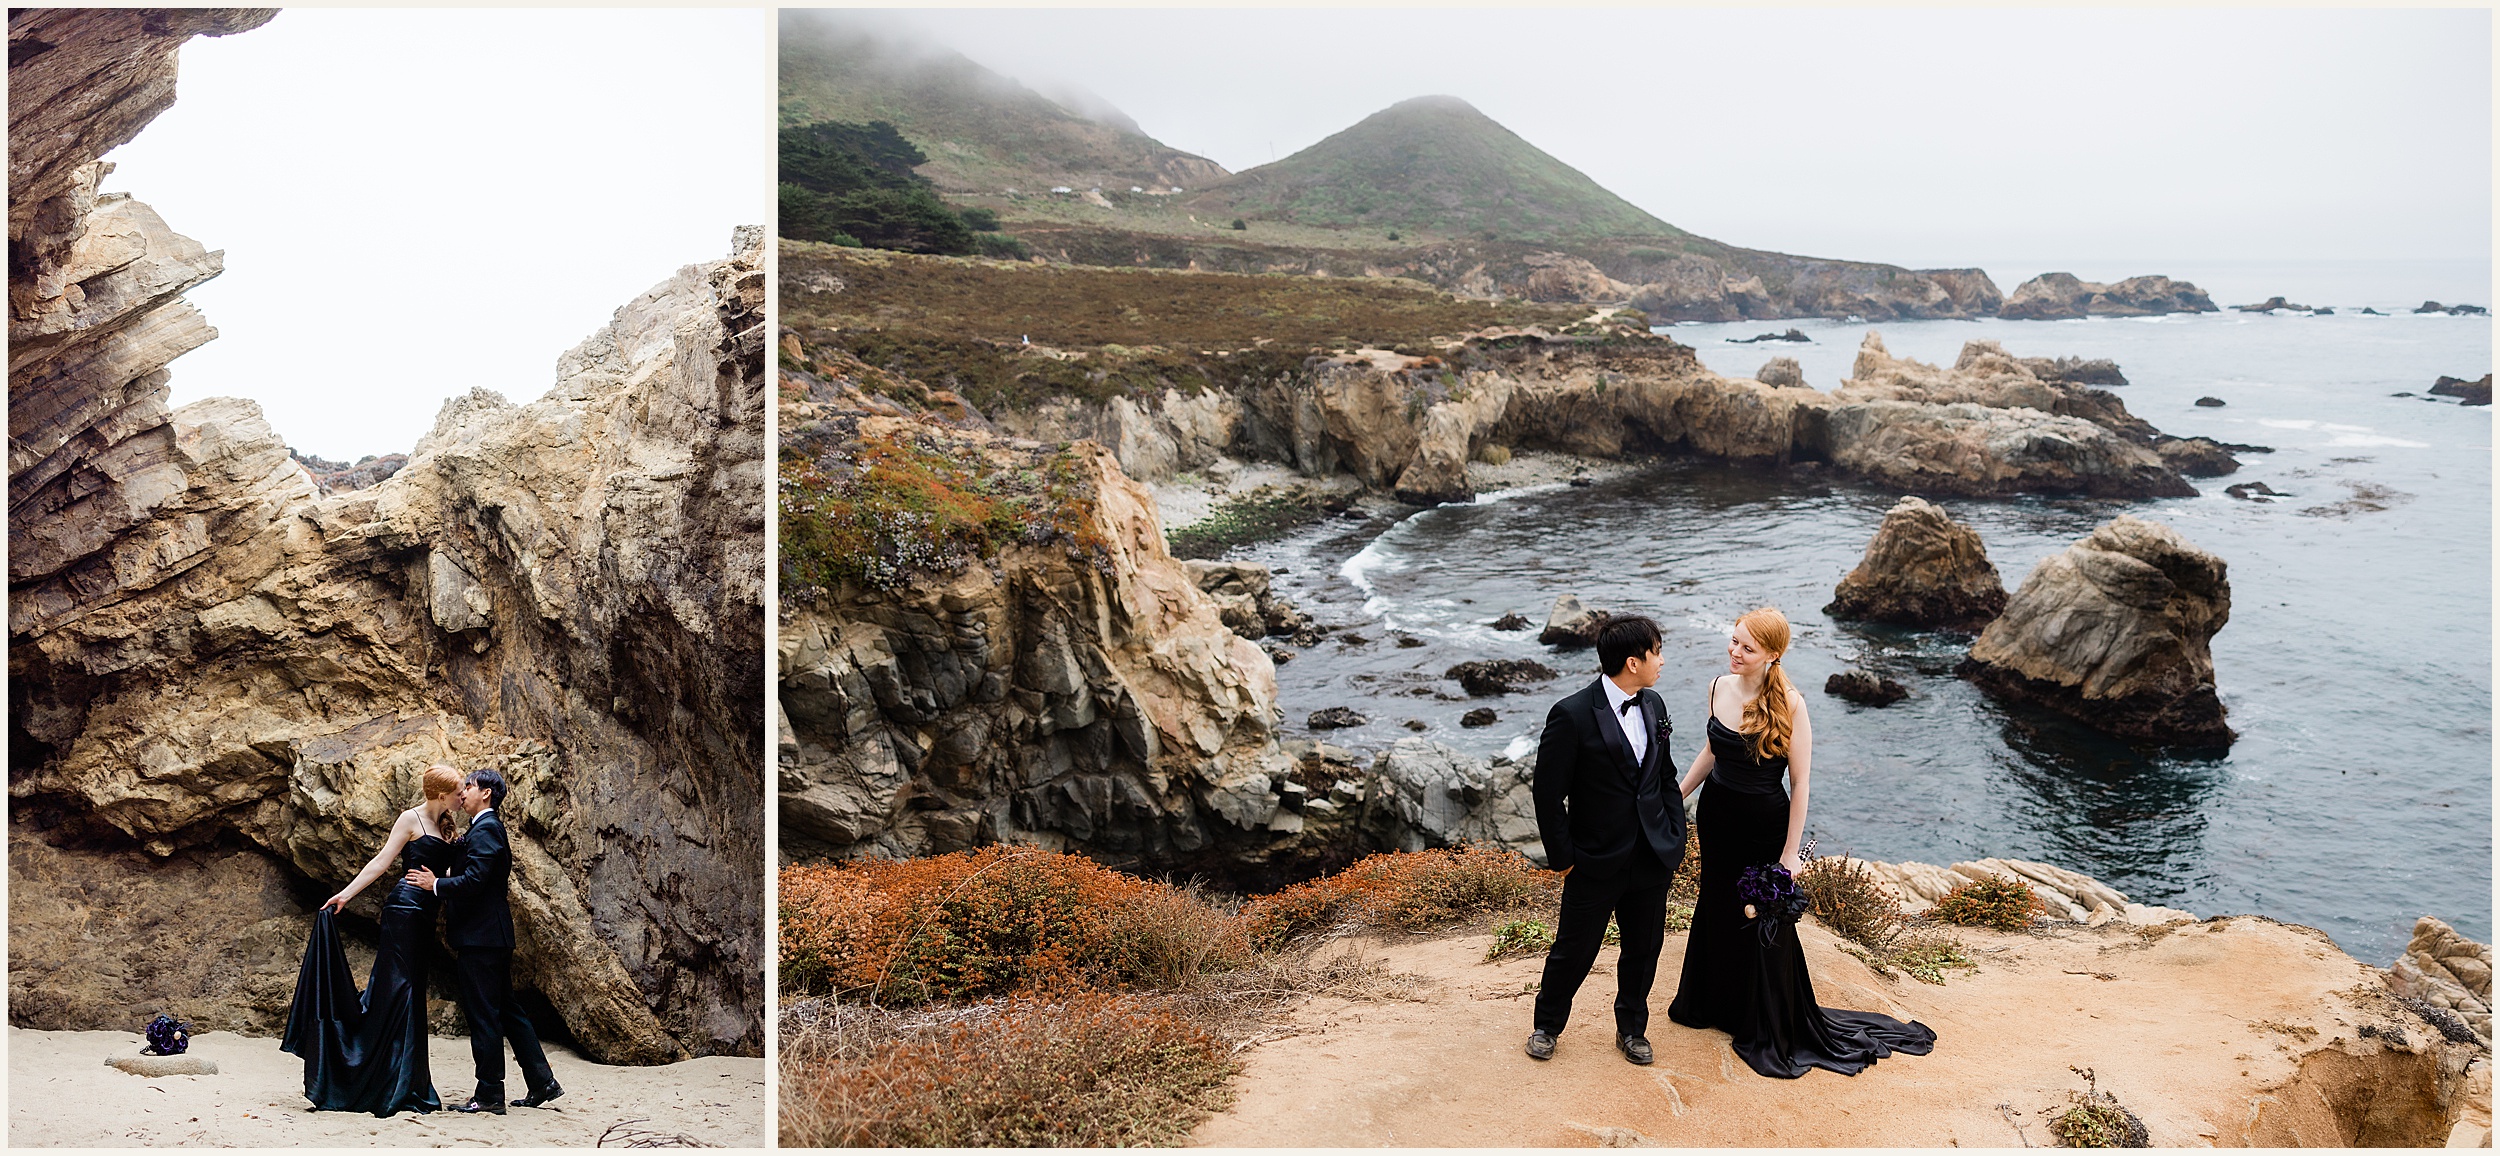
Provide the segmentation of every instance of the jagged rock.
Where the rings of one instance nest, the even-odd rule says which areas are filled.
[[[2387,985],[2396,994],[2454,1014],[2488,1047],[2492,1039],[2491,1006],[2491,947],[2464,938],[2445,922],[2426,915],[2418,920],[2407,948],[2385,975]]]
[[[1307,722],[1309,729],[1343,729],[1366,725],[1369,719],[1348,707],[1337,706],[1324,708],[1311,714]]]
[[[2138,740],[2193,746],[2227,745],[2234,737],[2215,691],[2210,639],[2228,620],[2230,593],[2224,560],[2197,549],[2169,527],[2122,514],[2064,552],[2043,560],[1974,644],[1958,671],[1985,689],[2009,700],[2052,708],[2098,729]]]
[[[2225,488],[2225,493],[2232,498],[2261,502],[2265,502],[2275,497],[2286,497],[2291,496],[2272,489],[2263,482],[2251,482],[2231,485]]]
[[[1471,697],[1484,697],[1516,693],[1530,684],[1560,677],[1560,673],[1541,663],[1530,660],[1479,660],[1455,665],[1444,676],[1459,680]]]
[[[2445,305],[2433,300],[2427,300],[2411,312],[2418,314],[2433,313],[2446,313],[2452,315],[2485,315],[2488,311],[2483,307],[2467,304]]]
[[[1373,770],[1381,789],[1373,796],[1383,818],[1396,824],[1395,850],[1412,850],[1470,842],[1496,844],[1519,850],[1541,864],[1545,860],[1535,821],[1530,766],[1505,760],[1491,764],[1422,738],[1400,739],[1377,758]]]
[[[333,461],[298,453],[290,447],[289,453],[312,477],[320,494],[327,495],[365,488],[391,476],[406,464],[409,455],[402,453],[370,455],[354,464]]]
[[[1195,584],[1216,603],[1223,623],[1241,637],[1255,641],[1272,636],[1293,636],[1310,625],[1310,617],[1273,593],[1269,569],[1254,564],[1185,560],[1181,564]]]
[[[476,417],[374,486],[325,498],[251,402],[216,397],[167,413],[165,361],[215,335],[178,295],[220,264],[133,200],[94,191],[109,167],[94,161],[171,102],[174,47],[189,35],[255,27],[266,10],[23,10],[12,24],[11,289],[11,672],[13,840],[12,984],[51,983],[54,996],[11,1001],[12,1024],[89,1029],[89,1010],[155,1003],[205,982],[187,1017],[266,1033],[301,952],[303,917],[372,855],[428,762],[500,767],[511,781],[517,974],[588,1055],[611,1063],[647,1063],[703,1053],[761,1054],[761,776],[752,737],[760,728],[762,563],[762,231],[739,230],[732,259],[683,269],[563,358],[547,398]],[[76,909],[80,895],[115,895],[67,936],[46,938],[36,896]],[[259,881],[255,905],[199,920],[199,883]],[[219,961],[214,976],[126,963],[138,951]],[[226,851],[215,870],[180,858],[212,846]],[[367,918],[385,889],[372,888],[349,911]],[[634,817],[619,829],[613,800],[627,798]]]
[[[2115,362],[2109,359],[2087,359],[2066,356],[2055,358],[2022,358],[2019,362],[2044,381],[2091,386],[2127,386],[2129,382]]]
[[[2455,397],[2461,399],[2461,404],[2471,406],[2486,406],[2491,404],[2492,375],[2488,373],[2478,380],[2470,381],[2441,375],[2428,391],[2432,395]]]
[[[1943,510],[1913,496],[1904,496],[1891,509],[1869,543],[1861,562],[1836,586],[1834,601],[1823,609],[1829,616],[1975,631],[1994,619],[2005,607],[2006,594],[1976,532],[1952,520]]]
[[[2222,399],[2210,396],[2205,396],[2197,399],[2193,404],[2199,407],[2210,408],[2217,408],[2224,407],[2227,403]]]
[[[1828,676],[1824,689],[1827,694],[1871,706],[1886,706],[1906,698],[1908,691],[1898,683],[1857,669]]]
[[[1800,364],[1794,358],[1774,357],[1766,362],[1755,374],[1755,379],[1766,385],[1785,387],[1803,388],[1807,386]]]
[[[2014,320],[2053,320],[2097,316],[2136,316],[2186,312],[2213,312],[2217,309],[2206,294],[2192,284],[2157,275],[2137,276],[2109,285],[2082,281],[2069,273],[2052,272],[2027,280],[2006,298],[1997,316]]]
[[[1540,643],[1566,649],[1584,648],[1595,645],[1595,634],[1609,616],[1607,612],[1587,609],[1574,594],[1558,596],[1538,639]]]
[[[1498,722],[1498,715],[1491,707],[1479,707],[1466,712],[1461,719],[1462,727],[1473,729],[1494,725]]]
[[[1800,330],[1793,327],[1784,332],[1778,333],[1765,333],[1749,338],[1725,338],[1728,343],[1748,343],[1779,342],[1810,343],[1812,339]]]
[[[1515,612],[1507,612],[1499,619],[1490,624],[1492,629],[1503,631],[1514,631],[1527,629],[1534,624],[1529,620]]]

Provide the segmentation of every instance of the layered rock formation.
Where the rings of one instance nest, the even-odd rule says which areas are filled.
[[[1914,496],[1904,496],[1888,511],[1859,564],[1835,587],[1834,599],[1823,611],[1834,617],[1977,631],[2003,611],[2006,592],[1975,530],[1953,521],[1944,511]]]
[[[2167,526],[2122,514],[2067,550],[2043,560],[1974,644],[1958,671],[1984,689],[2013,701],[2046,707],[2113,734],[2149,742],[2190,746],[2228,745],[2234,738],[2217,695],[2209,640],[2229,620],[2230,592],[2224,560],[2197,549]]]
[[[164,360],[214,335],[177,295],[218,263],[134,202],[97,192],[96,150],[121,142],[171,99],[172,50],[188,33],[253,27],[265,13],[26,10],[12,20],[11,389],[10,646],[12,922],[81,930],[11,938],[12,1024],[93,1029],[176,1004],[198,1024],[268,1034],[281,1027],[308,910],[370,858],[430,762],[500,767],[511,781],[517,981],[547,999],[561,1033],[604,1062],[653,1063],[704,1053],[761,1054],[761,867],[762,309],[761,230],[740,230],[731,259],[682,269],[559,360],[555,389],[520,407],[481,390],[454,401],[389,479],[326,498],[249,401],[210,399],[166,413]],[[133,957],[133,953],[213,959],[204,973]],[[203,885],[245,905],[199,906]],[[370,913],[386,889],[374,887],[349,912]]]
[[[2050,272],[2023,283],[2006,299],[1996,315],[2009,320],[2055,320],[2099,316],[2135,316],[2218,311],[2210,297],[2191,283],[2155,275],[2132,277],[2113,284],[2090,283],[2064,272]]]
[[[2397,994],[2452,1013],[2488,1046],[2492,1039],[2491,1005],[2492,947],[2466,939],[2443,921],[2427,915],[2418,920],[2405,954],[2394,962],[2386,976],[2389,988]]]

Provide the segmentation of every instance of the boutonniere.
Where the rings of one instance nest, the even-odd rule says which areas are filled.
[[[1655,730],[1655,741],[1663,744],[1669,740],[1672,732],[1671,719],[1661,710]]]

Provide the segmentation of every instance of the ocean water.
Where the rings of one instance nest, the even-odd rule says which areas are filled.
[[[1993,338],[2017,355],[2112,357],[2132,381],[2116,390],[2133,411],[2169,433],[2272,446],[2229,477],[2197,480],[2199,497],[2142,501],[1940,499],[1952,516],[1976,528],[2010,592],[2038,563],[2123,511],[2166,523],[2230,565],[2232,617],[2213,642],[2219,692],[2240,738],[2226,753],[2138,749],[2054,716],[2005,707],[1951,675],[1968,637],[1837,622],[1820,612],[1899,493],[1832,479],[1671,460],[1591,488],[1531,488],[1391,519],[1335,520],[1232,555],[1282,568],[1280,591],[1320,618],[1371,638],[1364,646],[1326,639],[1278,670],[1288,738],[1321,706],[1353,705],[1370,723],[1315,736],[1362,750],[1382,750],[1421,719],[1427,737],[1479,755],[1529,755],[1549,703],[1595,676],[1593,652],[1559,654],[1488,624],[1510,610],[1541,623],[1557,594],[1657,618],[1666,629],[1666,672],[1658,687],[1677,723],[1672,754],[1689,764],[1732,619],[1757,604],[1781,606],[1796,628],[1787,668],[1806,693],[1816,732],[1810,830],[1827,848],[1878,859],[1944,863],[1990,855],[2044,860],[2095,875],[2136,899],[2210,914],[2255,913],[2325,929],[2358,958],[2384,964],[2400,951],[2417,915],[2436,914],[2480,941],[2492,936],[2492,411],[2417,398],[2440,374],[2474,379],[2492,368],[2488,318],[2356,315],[2340,299],[2337,317],[2209,315],[2057,322],[1795,323],[1812,343],[1728,344],[1791,322],[1677,326],[1669,331],[1720,373],[1747,375],[1771,355],[1797,357],[1814,387],[1836,386],[1869,328],[1896,354],[1948,365],[1966,339]],[[1567,674],[1518,696],[1469,701],[1444,671],[1459,661],[1535,657]],[[1854,666],[1898,679],[1912,695],[1891,708],[1864,708],[1822,694],[1825,677]],[[2256,480],[2291,496],[2269,503],[2228,498],[2225,485]],[[1487,704],[1500,714],[1493,727],[1462,729],[1460,715]]]

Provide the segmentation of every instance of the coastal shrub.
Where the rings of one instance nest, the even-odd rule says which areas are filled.
[[[1343,509],[1344,501],[1332,502],[1321,493],[1298,487],[1286,491],[1263,486],[1253,492],[1220,502],[1206,518],[1189,525],[1166,530],[1170,555],[1179,559],[1217,559],[1236,545],[1265,540],[1324,518],[1331,503]]]
[[[1992,877],[1963,883],[1938,901],[1929,913],[1932,917],[1964,926],[1981,926],[2003,931],[2020,931],[2029,927],[2034,918],[2046,911],[2046,905],[2025,882],[2002,877]]]
[[[783,569],[793,583],[832,588],[856,581],[878,589],[892,589],[918,573],[946,572],[995,554],[1009,543],[1067,542],[1075,553],[1106,557],[1107,544],[1088,522],[1094,496],[1074,451],[1059,452],[1038,473],[998,469],[975,449],[957,450],[929,437],[901,440],[873,436],[837,460],[822,461],[785,453],[778,493]]]
[[[1533,920],[1514,920],[1502,924],[1497,930],[1484,959],[1489,961],[1506,956],[1539,954],[1550,950],[1553,940],[1552,933],[1544,924]]]
[[[783,868],[781,931],[784,991],[846,993],[895,1004],[1082,989],[1175,986],[1202,972],[1237,966],[1247,958],[1246,942],[1233,920],[1189,892],[1105,868],[1083,857],[1029,848],[994,846],[945,856]]]
[[[1025,1147],[1053,1146],[1104,1147],[1178,1143],[1201,1120],[1231,1104],[1225,1082],[1238,1068],[1214,1036],[1162,1002],[1133,996],[1084,992],[1056,1002],[1027,999],[996,1001],[898,1023],[870,1008],[833,1006],[829,1023],[784,1024],[781,1142],[797,1146]]]
[[[1900,905],[1891,890],[1862,863],[1837,857],[1823,857],[1807,862],[1795,880],[1809,901],[1809,912],[1822,924],[1846,938],[1873,948],[1889,943],[1900,927]]]
[[[1561,876],[1536,867],[1522,855],[1500,848],[1469,844],[1457,848],[1375,854],[1340,871],[1245,903],[1241,917],[1251,944],[1263,949],[1280,948],[1294,938],[1347,922],[1374,921],[1406,930],[1417,930],[1490,912],[1508,910],[1558,891]]]
[[[1916,931],[1898,935],[1882,948],[1879,958],[1882,964],[1901,971],[1922,982],[1942,986],[1948,970],[1976,971],[1976,965],[1968,956],[1959,941],[1936,931]]]
[[[1690,909],[1698,905],[1701,858],[1698,834],[1698,820],[1688,823],[1682,858],[1671,881],[1669,900],[1671,906],[1680,906]]]
[[[2068,1092],[2074,1106],[2049,1123],[2050,1130],[2066,1146],[2084,1148],[2149,1147],[2149,1132],[2135,1114],[2118,1103],[2114,1096],[2098,1091],[2096,1076],[2092,1069],[2069,1065],[2071,1070],[2088,1081],[2084,1092]]]
[[[1241,218],[1235,218],[1231,223],[1231,228],[1236,231],[1246,231],[1248,227],[1245,220]]]

